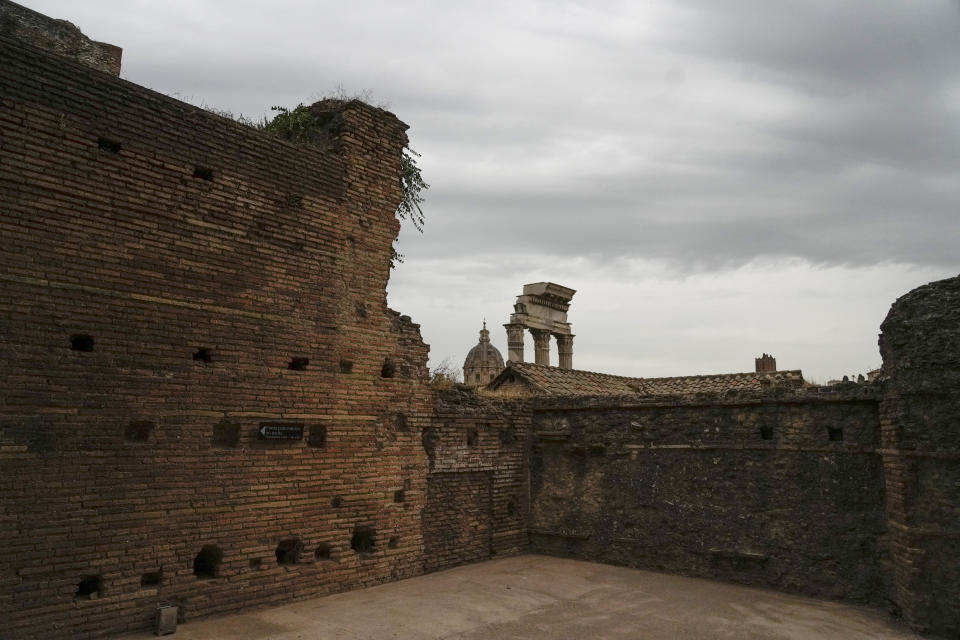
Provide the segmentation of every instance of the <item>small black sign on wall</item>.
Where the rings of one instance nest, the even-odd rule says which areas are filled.
[[[258,434],[259,439],[264,440],[274,440],[297,441],[302,440],[303,436],[304,427],[303,423],[279,422],[262,422],[259,427]]]

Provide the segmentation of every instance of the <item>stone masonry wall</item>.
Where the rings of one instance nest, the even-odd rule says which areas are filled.
[[[437,395],[431,426],[422,433],[422,444],[428,457],[427,496],[423,512],[424,568],[432,570],[490,558],[494,555],[515,553],[527,550],[526,517],[528,512],[527,443],[530,415],[528,401],[508,402],[454,389]]]
[[[724,580],[873,604],[882,603],[886,553],[883,484],[875,387],[852,385],[841,391],[821,389],[765,395],[737,394],[676,397],[539,399],[534,404],[531,464],[531,547],[533,551]]]
[[[328,125],[326,149],[297,147],[98,71],[0,37],[0,302],[0,638],[76,639],[147,627],[158,602],[177,602],[185,618],[275,603],[416,575],[424,571],[421,514],[427,495],[427,458],[420,439],[433,407],[426,382],[426,349],[416,324],[385,307],[390,247],[398,228],[399,168],[406,127],[391,114],[356,102],[318,105]],[[263,440],[261,432],[292,437]]]
[[[883,324],[880,342],[886,390],[881,407],[882,441],[888,498],[887,503],[892,558],[892,602],[913,627],[950,637],[960,635],[960,556],[956,553],[960,534],[960,276],[919,287],[896,301]]]

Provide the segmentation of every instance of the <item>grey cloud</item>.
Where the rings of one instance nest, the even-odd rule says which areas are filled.
[[[890,88],[898,83],[917,84],[935,83],[947,75],[958,71],[957,39],[960,34],[960,13],[956,4],[943,0],[918,0],[910,2],[859,0],[829,3],[787,0],[772,5],[758,0],[736,0],[720,3],[703,0],[691,0],[684,4],[693,9],[686,25],[689,29],[682,42],[673,43],[678,49],[739,60],[771,81],[778,79],[798,86],[831,94],[844,94],[865,86],[877,85]]]
[[[957,207],[960,164],[960,14],[955,3],[932,0],[853,0],[849,2],[672,0],[660,2],[493,2],[483,5],[390,3],[362,0],[350,4],[238,3],[148,4],[126,13],[107,2],[34,2],[35,8],[76,21],[93,36],[125,46],[130,80],[254,118],[271,106],[308,101],[342,84],[347,91],[369,90],[407,122],[428,183],[426,232],[401,249],[441,257],[550,253],[610,260],[620,257],[656,257],[684,270],[744,264],[758,257],[797,257],[824,264],[871,264],[891,260],[943,266],[960,254]]]

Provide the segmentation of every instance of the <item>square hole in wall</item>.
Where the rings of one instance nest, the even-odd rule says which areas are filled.
[[[84,352],[90,352],[94,351],[94,338],[88,334],[73,334],[70,338],[72,350]]]
[[[332,549],[330,544],[324,542],[320,542],[316,548],[314,553],[314,557],[316,561],[327,561],[332,560]]]
[[[214,178],[214,173],[212,169],[198,165],[194,167],[193,177],[207,181],[212,181]]]
[[[331,498],[331,506],[334,508],[342,508],[344,501],[342,497],[338,495]]]
[[[403,413],[397,413],[395,417],[395,427],[397,431],[406,432],[409,430],[408,421],[407,415]]]
[[[160,586],[162,582],[162,570],[158,569],[159,570],[144,573],[141,577],[140,587],[144,588],[155,588]]]
[[[471,447],[477,446],[479,441],[479,435],[478,430],[474,428],[467,431],[466,438],[466,444]]]
[[[151,434],[155,427],[154,423],[150,421],[133,421],[128,424],[125,429],[125,439],[129,442],[147,442]]]
[[[318,424],[310,425],[308,440],[308,446],[321,448],[325,447],[327,436],[327,429],[326,425]]]
[[[394,503],[401,503],[405,502],[405,492],[403,489],[394,491],[393,498]]]
[[[339,365],[339,369],[341,373],[348,374],[352,373],[353,365],[353,361],[345,359],[340,359]]]
[[[288,365],[288,369],[296,371],[302,371],[306,370],[309,364],[309,358],[305,357],[295,357],[291,359]]]
[[[375,549],[376,539],[376,533],[374,528],[370,526],[358,526],[354,528],[351,540],[351,547],[357,554],[367,554],[372,553]]]
[[[209,348],[200,348],[195,352],[193,354],[193,360],[204,363],[209,363],[213,361],[213,350]]]
[[[381,377],[386,378],[393,378],[396,373],[396,368],[394,364],[390,358],[386,358],[382,366],[381,371]]]
[[[367,311],[366,304],[362,302],[355,302],[355,312],[358,318],[367,318]]]
[[[839,427],[828,427],[828,435],[830,441],[843,441],[843,429]]]
[[[388,541],[388,548],[393,549],[398,548],[400,540],[399,536],[391,536]]]
[[[193,565],[193,571],[195,576],[202,579],[211,579],[216,578],[223,558],[223,550],[214,545],[205,545],[195,557]]]
[[[769,426],[765,426],[760,428],[760,435],[763,440],[773,440],[773,428]]]
[[[97,138],[98,149],[114,154],[118,154],[121,149],[122,145],[119,141],[102,137]]]
[[[431,462],[431,464],[435,456],[437,446],[442,438],[437,428],[433,427],[425,427],[422,431],[421,441],[424,450]]]
[[[87,600],[102,597],[104,588],[102,575],[89,575],[82,578],[78,585],[74,596],[76,600]]]
[[[213,446],[234,448],[238,445],[240,437],[240,425],[238,424],[224,420],[214,425],[213,430],[212,442]]]
[[[248,563],[248,565],[251,570],[258,570],[262,568],[262,559],[258,557],[259,558],[251,558]]]
[[[275,552],[276,560],[278,565],[290,565],[299,563],[300,557],[303,550],[303,545],[299,538],[294,537],[281,541],[278,545]]]

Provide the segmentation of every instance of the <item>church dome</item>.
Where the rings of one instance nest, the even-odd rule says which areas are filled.
[[[476,386],[487,383],[495,377],[504,367],[504,360],[498,349],[491,344],[485,321],[480,332],[480,341],[467,354],[464,364],[464,381],[467,385]]]

